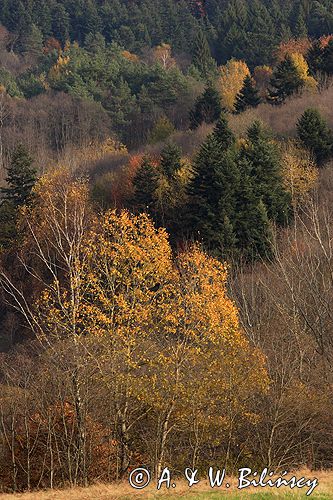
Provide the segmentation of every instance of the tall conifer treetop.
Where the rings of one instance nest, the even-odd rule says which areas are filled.
[[[32,167],[33,160],[26,148],[23,145],[19,145],[13,152],[10,161],[10,163],[7,169],[7,178],[6,176],[7,187],[1,189],[2,197],[3,199],[11,202],[16,207],[20,206],[26,203],[30,196],[33,187],[36,181],[36,170]]]

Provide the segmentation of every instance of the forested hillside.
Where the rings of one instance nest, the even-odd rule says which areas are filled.
[[[1,0],[0,11],[0,493],[82,485],[126,479],[133,468],[146,464],[156,477],[166,465],[176,473],[190,466],[201,470],[224,465],[232,475],[241,466],[282,470],[306,466],[315,469],[332,468],[333,439],[332,435],[333,291],[333,195],[333,0],[27,0]]]

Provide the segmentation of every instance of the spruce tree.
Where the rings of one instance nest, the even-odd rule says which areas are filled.
[[[234,135],[232,131],[229,126],[227,118],[225,113],[221,113],[221,114],[217,122],[213,131],[213,135],[218,141],[222,151],[225,151],[234,145],[236,140]]]
[[[148,157],[144,157],[142,162],[136,173],[136,174],[133,180],[134,192],[133,201],[133,205],[136,210],[145,212],[149,212],[150,214],[154,214],[155,197],[155,193],[158,186],[158,178],[155,167],[151,163],[150,159]]]
[[[298,137],[307,148],[311,150],[315,157],[318,165],[321,165],[332,157],[333,153],[333,135],[331,130],[328,126],[326,122],[320,114],[318,110],[309,108],[303,114],[297,124]]]
[[[7,178],[6,176],[7,187],[1,189],[2,199],[11,202],[13,206],[18,207],[26,203],[30,198],[32,189],[36,181],[36,170],[32,167],[33,161],[27,150],[23,145],[19,145],[13,152],[10,161],[10,163],[7,169]]]
[[[330,40],[328,44],[323,48],[322,55],[322,64],[320,69],[326,73],[328,75],[333,75],[333,40]]]
[[[217,66],[215,61],[212,57],[210,48],[206,37],[203,31],[199,30],[196,38],[194,44],[194,49],[193,51],[194,55],[193,60],[193,64],[198,70],[202,78],[207,80],[211,76],[216,72]]]
[[[248,261],[253,261],[259,258],[267,258],[271,256],[272,250],[272,235],[270,223],[265,205],[262,200],[258,196],[256,191],[255,180],[245,173],[242,176],[237,195],[237,202],[235,220],[237,243],[239,254]]]
[[[269,101],[273,104],[281,104],[289,97],[300,90],[304,84],[304,83],[299,74],[297,69],[290,56],[288,54],[283,61],[279,64],[275,70],[271,79],[270,84],[271,88],[269,92]]]
[[[29,28],[29,29],[26,33],[22,35],[21,46],[21,52],[25,55],[31,55],[35,57],[38,57],[42,55],[43,47],[43,37],[42,33],[38,27],[33,23]]]
[[[308,35],[308,31],[305,20],[303,11],[300,12],[295,25],[294,33],[297,38],[306,38]]]
[[[256,107],[260,104],[261,100],[258,90],[257,90],[251,77],[247,76],[244,81],[243,87],[239,93],[236,98],[235,107],[236,113],[240,113],[245,111],[247,109],[252,107]]]
[[[205,89],[202,95],[198,97],[195,103],[194,109],[190,113],[190,125],[192,130],[196,129],[199,126],[203,123],[213,123],[218,120],[220,116],[222,111],[221,98],[219,93],[215,87],[210,83]]]
[[[315,77],[318,72],[320,71],[324,71],[323,56],[323,49],[322,49],[320,40],[315,40],[309,50],[306,56],[306,58],[309,68],[310,74]]]
[[[25,147],[20,144],[14,151],[11,157],[10,163],[7,169],[7,178],[6,176],[7,187],[0,190],[1,194],[0,215],[0,247],[5,248],[9,248],[17,236],[17,230],[16,225],[18,208],[31,200],[31,192],[36,180],[36,172],[32,166],[33,161]]]
[[[171,179],[179,168],[181,167],[181,151],[179,147],[174,144],[170,143],[165,146],[161,152],[161,168],[163,173],[167,178]]]
[[[202,240],[209,249],[219,256],[224,256],[231,250],[230,245],[235,245],[234,229],[232,225],[235,203],[235,192],[239,179],[233,150],[225,150],[216,133],[210,134],[201,147],[194,164],[194,176],[189,186],[188,193],[189,197],[188,216],[188,224],[189,232],[196,238]]]
[[[266,208],[269,219],[279,224],[283,225],[287,224],[291,216],[291,204],[290,195],[284,190],[281,169],[281,160],[279,152],[276,146],[265,132],[260,122],[255,122],[248,130],[248,143],[247,147],[243,148],[240,153],[240,159],[246,161],[248,165],[248,173],[254,183],[257,198],[262,200]]]

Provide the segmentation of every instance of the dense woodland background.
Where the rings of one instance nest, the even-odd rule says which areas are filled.
[[[190,465],[201,469],[214,465],[235,471],[239,466],[268,467],[275,471],[305,466],[315,469],[332,467],[333,255],[333,84],[333,1],[329,0],[187,0],[2,0],[0,7],[0,285],[0,492],[82,485],[125,478],[133,467],[147,465],[157,474],[167,465],[177,473]]]

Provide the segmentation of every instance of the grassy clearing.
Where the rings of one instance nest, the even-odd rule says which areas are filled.
[[[114,484],[110,485],[98,484],[85,489],[81,488],[65,490],[52,490],[20,494],[0,495],[1,500],[109,500],[156,500],[218,500],[222,499],[231,500],[281,500],[304,499],[309,498],[306,495],[307,488],[290,493],[287,489],[271,489],[253,488],[243,492],[237,491],[237,479],[227,479],[231,486],[229,490],[225,488],[220,490],[215,489],[211,490],[208,483],[204,481],[190,489],[184,481],[177,482],[176,488],[171,491],[166,490],[165,488],[158,492],[153,485],[144,490],[138,491],[132,489],[128,483]],[[333,500],[333,472],[319,472],[315,473],[308,471],[301,471],[296,473],[296,477],[317,478],[320,484],[310,498],[316,500]]]

